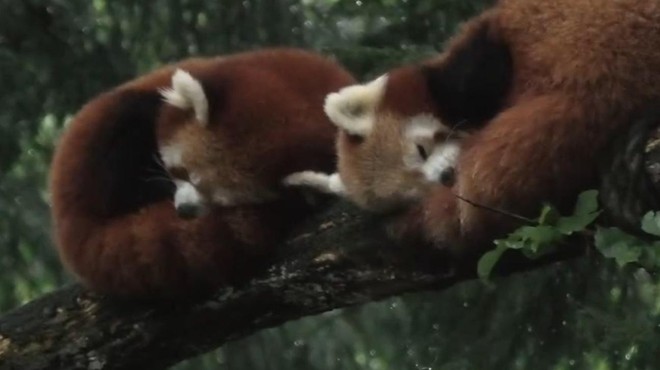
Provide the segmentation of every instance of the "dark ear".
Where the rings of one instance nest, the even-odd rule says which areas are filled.
[[[445,58],[435,66],[422,66],[432,98],[437,105],[441,117],[452,126],[459,124],[466,129],[479,127],[496,114],[502,109],[511,86],[513,75],[513,62],[509,47],[502,40],[498,40],[493,34],[487,21],[484,21],[469,30],[469,34],[460,41],[452,45]]]
[[[200,82],[206,94],[208,105],[209,125],[213,125],[217,124],[219,115],[225,110],[226,98],[226,81],[217,79],[210,81],[206,79],[200,80],[200,81]]]

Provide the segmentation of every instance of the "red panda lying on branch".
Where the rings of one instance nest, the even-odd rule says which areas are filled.
[[[313,53],[291,49],[272,49],[207,59],[190,59],[160,69],[101,94],[83,107],[73,120],[58,145],[52,164],[50,185],[56,241],[62,260],[84,283],[95,291],[121,296],[163,297],[202,291],[239,280],[259,265],[258,261],[287,229],[309,211],[294,193],[282,190],[281,181],[288,174],[305,169],[328,171],[335,165],[334,141],[336,130],[322,111],[324,96],[354,82],[350,74],[337,64]]]
[[[314,186],[324,191],[341,193],[368,210],[385,211],[403,207],[406,211],[398,226],[405,225],[404,230],[438,246],[468,247],[460,250],[475,251],[490,247],[492,238],[503,236],[518,225],[514,219],[492,209],[498,209],[533,218],[545,201],[565,210],[573,205],[578,192],[597,185],[597,164],[608,144],[630,122],[629,117],[660,97],[660,2],[653,0],[612,1],[608,0],[500,0],[490,9],[468,22],[440,56],[422,63],[398,68],[367,84],[348,87],[327,96],[324,110],[340,130],[337,144],[339,160],[338,173],[333,175],[311,172],[297,173],[286,179],[286,184]],[[455,177],[449,186],[441,186],[442,173],[448,181],[455,168]]]

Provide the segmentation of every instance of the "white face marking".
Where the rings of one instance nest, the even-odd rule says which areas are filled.
[[[420,114],[410,118],[404,129],[404,136],[409,140],[416,142],[424,140],[432,140],[435,134],[440,131],[450,131],[448,127],[444,126],[439,119],[430,114]]]
[[[405,127],[403,134],[406,140],[406,146],[403,160],[405,165],[410,168],[420,170],[428,181],[436,182],[440,180],[441,174],[445,171],[455,167],[457,162],[460,151],[460,144],[458,140],[464,135],[457,134],[456,139],[449,139],[438,143],[434,136],[439,132],[450,133],[450,128],[442,124],[441,121],[430,114],[421,114],[411,118]],[[427,158],[424,158],[419,154],[420,146],[427,154]]]
[[[384,75],[366,84],[359,84],[346,87],[337,92],[327,95],[324,104],[324,111],[331,121],[340,128],[351,134],[365,136],[369,134],[372,130],[375,118],[375,110],[383,95],[387,84],[388,76]]]
[[[204,202],[202,196],[190,182],[179,180],[173,180],[177,188],[174,197],[174,202],[175,208],[179,208],[182,204],[187,204],[199,206],[203,206]]]
[[[166,168],[179,167],[183,167],[183,162],[182,158],[183,156],[183,152],[182,148],[178,145],[173,144],[171,145],[166,145],[161,147],[159,151],[164,164]]]
[[[409,119],[403,129],[403,135],[405,142],[403,161],[406,166],[412,169],[420,169],[428,159],[421,156],[419,146],[423,149],[427,155],[431,154],[437,144],[434,139],[436,133],[450,130],[445,126],[436,118],[430,114],[419,114]]]
[[[159,90],[166,103],[181,109],[185,110],[193,108],[196,120],[202,125],[206,125],[208,121],[208,101],[202,85],[198,80],[193,77],[187,72],[181,69],[177,69],[172,77],[172,83],[171,87]]]
[[[428,158],[422,167],[422,171],[428,181],[436,182],[440,180],[441,174],[447,170],[455,167],[460,153],[460,146],[458,142],[452,140],[437,144],[433,151]]]

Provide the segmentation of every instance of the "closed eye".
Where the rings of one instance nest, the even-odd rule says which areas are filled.
[[[422,159],[426,161],[428,158],[428,154],[425,148],[421,145],[416,145],[416,146],[418,153]]]
[[[168,170],[171,176],[175,179],[186,181],[186,182],[190,181],[189,175],[187,170],[185,168],[181,167],[172,167],[168,169]]]

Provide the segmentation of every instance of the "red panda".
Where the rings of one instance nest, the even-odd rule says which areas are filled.
[[[333,187],[361,205],[372,209],[392,202],[392,195],[400,206],[406,192],[417,193],[405,200],[406,211],[399,221],[408,235],[416,235],[436,245],[471,252],[489,248],[490,241],[511,231],[519,224],[514,219],[492,210],[498,209],[533,218],[546,201],[564,210],[570,209],[580,191],[598,186],[597,164],[613,137],[626,128],[632,115],[660,97],[660,3],[655,0],[555,0],[551,1],[501,0],[490,8],[466,23],[441,54],[433,59],[395,69],[370,83],[345,88],[328,96],[324,107],[331,119],[340,129],[338,140],[338,176],[325,178],[317,174],[295,174],[286,180],[299,184],[323,185],[323,180],[334,179]],[[408,177],[410,166],[403,166],[402,155],[408,155],[412,141],[405,134],[419,117],[434,121],[440,132],[462,131],[465,137],[445,142],[455,154],[455,164],[446,163],[456,171],[453,186],[441,186],[436,179],[425,176]]]
[[[334,143],[336,130],[322,111],[324,96],[355,81],[339,64],[312,52],[284,48],[246,52],[222,57],[189,59],[159,69],[101,94],[89,102],[78,112],[61,138],[53,158],[50,175],[55,239],[63,263],[88,287],[97,292],[123,297],[170,297],[205,291],[243,279],[262,264],[270,249],[292,224],[309,211],[295,194],[282,188],[281,181],[287,174],[309,168],[329,172],[335,165]]]

